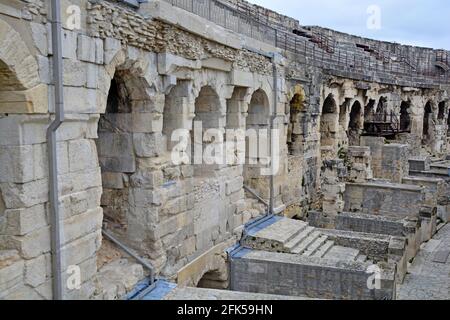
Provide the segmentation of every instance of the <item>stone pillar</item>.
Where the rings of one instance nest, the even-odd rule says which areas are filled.
[[[323,162],[321,173],[322,181],[321,189],[322,193],[322,209],[324,213],[333,215],[343,212],[344,208],[344,204],[345,183],[343,180],[347,173],[344,163],[344,161],[339,159],[340,160],[327,160]]]
[[[363,183],[374,178],[373,177],[370,147],[349,147],[347,155],[348,167],[349,172],[348,177],[349,182]]]

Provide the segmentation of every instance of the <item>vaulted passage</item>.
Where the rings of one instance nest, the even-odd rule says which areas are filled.
[[[408,102],[403,101],[401,104],[400,111],[400,130],[403,132],[409,132],[411,131],[411,127],[410,108],[410,103]]]
[[[331,147],[335,145],[338,125],[339,110],[338,109],[335,101],[332,95],[329,95],[325,101],[323,105],[320,125],[321,141],[321,147]]]
[[[386,122],[388,119],[387,100],[385,97],[381,97],[379,100],[379,102],[376,110],[377,120],[379,119],[384,122]]]
[[[443,101],[439,103],[438,108],[438,122],[439,120],[442,124],[444,122],[446,113],[446,103],[447,102]]]
[[[305,118],[306,112],[304,104],[304,98],[299,94],[295,94],[291,100],[289,106],[290,113],[288,129],[288,135],[287,139],[289,154],[294,155],[300,153],[301,150],[298,150],[304,138],[307,129],[305,129]]]
[[[370,119],[375,113],[375,105],[376,101],[372,99],[370,99],[368,104],[364,107],[364,116],[365,120],[370,120]]]
[[[359,146],[360,142],[360,138],[362,130],[362,109],[361,105],[357,100],[352,106],[350,114],[349,127],[349,144],[352,146]]]
[[[102,183],[103,191],[101,200],[104,216],[103,224],[106,229],[121,241],[143,255],[155,259],[158,255],[154,245],[155,239],[150,222],[155,220],[156,213],[152,199],[153,189],[156,184],[154,178],[159,176],[155,168],[150,169],[146,163],[151,159],[158,156],[160,147],[159,134],[153,132],[150,109],[151,101],[145,90],[145,82],[137,76],[135,71],[119,69],[112,78],[107,101],[106,112],[100,116],[98,128],[97,152],[102,174]],[[99,267],[109,263],[111,259],[118,258],[113,254],[115,246],[110,245],[105,240],[102,249],[99,254]]]
[[[131,112],[131,102],[129,99],[129,94],[122,76],[119,71],[112,80],[108,96],[106,113],[100,117],[99,126],[99,137],[97,144],[99,159],[102,171],[103,190],[102,203],[105,222],[116,231],[125,236],[128,228],[128,218],[130,214],[129,197],[129,190],[124,184],[124,179],[127,175],[132,174],[136,171],[136,160],[134,155],[131,128],[129,124]]]
[[[447,130],[447,136],[450,136],[450,112],[449,112],[447,120],[447,124],[448,130],[447,128],[448,132]]]
[[[270,109],[268,97],[263,90],[257,90],[253,95],[248,110],[248,115],[246,121],[246,161],[244,167],[244,185],[256,190],[263,198],[268,199],[269,195],[268,181],[267,177],[262,175],[262,169],[268,166],[270,162],[270,142],[269,135]]]
[[[223,150],[222,145],[224,137],[223,130],[224,126],[220,111],[220,102],[217,94],[210,86],[204,86],[201,90],[195,102],[195,108],[194,129],[191,133],[191,137],[193,157],[194,171],[194,177],[213,177],[218,164],[223,160]]]
[[[431,136],[432,121],[433,121],[432,117],[433,113],[431,102],[427,102],[425,106],[423,121],[423,133],[422,137],[423,144],[427,144],[428,143]]]
[[[0,91],[19,90],[23,89],[23,87],[15,75],[5,63],[1,60],[0,61]]]
[[[8,243],[3,237],[2,230],[4,230],[7,224],[5,210],[6,212],[6,206],[4,202],[3,196],[1,190],[0,191],[0,250],[5,249],[7,249],[7,245]]]

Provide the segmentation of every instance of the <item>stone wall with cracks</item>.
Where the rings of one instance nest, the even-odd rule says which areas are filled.
[[[274,127],[280,129],[279,148],[280,167],[275,177],[275,207],[289,216],[302,216],[310,209],[322,209],[324,173],[322,160],[335,160],[351,145],[359,144],[365,108],[373,99],[376,107],[382,99],[386,109],[400,115],[402,102],[408,102],[409,130],[398,139],[412,146],[412,153],[430,152],[440,156],[448,151],[449,88],[402,87],[333,76],[319,67],[302,63],[279,49],[235,33],[162,2],[158,10],[144,6],[138,11],[112,1],[62,0],[64,19],[68,18],[66,9],[70,4],[81,7],[80,29],[71,30],[64,24],[63,45],[66,120],[58,132],[58,177],[61,187],[63,278],[65,284],[70,276],[67,270],[76,265],[81,271],[80,287],[76,288],[64,287],[64,298],[80,299],[112,297],[116,294],[105,295],[97,280],[105,277],[98,263],[106,242],[101,233],[103,226],[155,266],[157,275],[192,285],[216,282],[223,287],[227,283],[226,260],[218,252],[240,239],[243,225],[267,210],[244,191],[244,184],[254,189],[267,201],[269,196],[269,179],[258,174],[259,168],[245,164],[193,165],[186,161],[175,165],[171,156],[176,143],[171,139],[178,128],[193,132],[195,120],[200,119],[209,126],[219,129],[245,129],[267,126],[270,117],[274,116]],[[0,5],[0,299],[51,299],[50,219],[48,205],[48,168],[46,130],[54,113],[52,86],[52,56],[50,27],[47,17],[50,1],[16,1],[16,5]],[[423,143],[424,115],[427,102],[432,106],[427,122],[429,138],[433,143]],[[334,107],[324,114],[324,103],[330,96]],[[360,105],[360,112],[351,112],[355,103]],[[270,57],[275,52],[275,67]],[[274,93],[274,80],[279,91]],[[201,31],[206,24],[208,32]]]

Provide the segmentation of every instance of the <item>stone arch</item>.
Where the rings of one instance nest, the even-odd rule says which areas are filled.
[[[235,87],[231,98],[227,100],[226,126],[225,139],[226,142],[225,147],[227,165],[243,165],[245,162],[245,122],[247,115],[248,108],[246,100],[249,89],[242,87]]]
[[[321,138],[320,142],[322,147],[331,147],[335,146],[336,139],[336,135],[338,131],[338,124],[339,112],[336,101],[331,93],[325,100],[323,104],[322,109],[320,124],[320,128]]]
[[[387,121],[388,106],[387,105],[387,98],[385,97],[380,97],[376,110],[377,119],[378,117],[384,121]]]
[[[220,153],[223,151],[222,145],[224,137],[224,126],[220,104],[220,98],[216,91],[210,86],[207,85],[202,87],[195,101],[194,118],[194,128],[191,132],[192,154],[191,162],[194,164],[194,177],[212,177],[219,161],[224,158]],[[201,132],[198,128],[202,128]]]
[[[445,120],[446,112],[446,103],[445,101],[441,101],[438,105],[438,121],[442,124],[444,124]]]
[[[212,270],[207,271],[203,274],[198,282],[196,287],[200,288],[211,289],[216,289],[223,290],[228,288],[229,286],[228,271],[225,263]]]
[[[0,189],[0,236],[2,236],[3,231],[7,224],[6,217],[6,206],[3,197],[2,191]],[[8,241],[4,241],[0,240],[0,250],[3,249],[8,249]],[[6,248],[5,246],[6,243]]]
[[[411,115],[410,117],[411,109],[411,104],[410,102],[402,101],[400,108],[400,131],[403,132],[411,132]]]
[[[359,146],[360,144],[360,137],[362,132],[363,126],[362,121],[363,123],[362,117],[363,119],[361,103],[359,101],[355,101],[351,107],[349,123],[349,144],[352,146]]]
[[[450,136],[450,111],[448,112],[447,113],[447,136]]]
[[[38,64],[25,43],[22,39],[19,33],[14,30],[9,24],[1,20],[0,21],[0,87],[1,87],[0,91],[15,91],[31,89],[40,83]]]
[[[289,102],[289,118],[287,135],[287,139],[288,149],[289,155],[299,155],[302,151],[303,137],[307,134],[306,117],[307,116],[306,99],[305,91],[301,85],[295,85],[292,97]]]
[[[426,104],[424,109],[423,124],[422,138],[423,144],[428,144],[429,141],[432,136],[433,124],[433,106],[431,101],[428,101]]]
[[[269,136],[270,120],[270,105],[268,96],[263,89],[258,89],[252,93],[248,108],[248,112],[246,120],[246,159],[244,167],[244,185],[256,190],[264,199],[269,199],[269,189],[263,186],[266,178],[261,175],[261,169],[269,164],[270,150],[270,140]]]
[[[375,113],[376,112],[375,107],[376,100],[374,99],[369,99],[369,100],[368,104],[365,105],[364,110],[364,116],[365,120],[369,120]]]
[[[163,114],[163,134],[167,143],[167,150],[171,151],[173,146],[179,142],[175,141],[172,141],[172,134],[175,130],[182,129],[186,130],[186,132],[191,131],[194,117],[195,102],[192,84],[192,82],[187,80],[178,80],[175,86],[170,89],[165,96]],[[187,158],[185,163],[189,162]],[[186,140],[190,140],[187,136]]]
[[[6,22],[0,20],[0,113],[20,114],[25,113],[44,113],[48,112],[48,89],[46,85],[41,83],[38,71],[39,70],[37,62],[18,32],[17,32]]]
[[[339,122],[340,126],[343,131],[346,131],[347,129],[348,122],[347,121],[347,117],[349,110],[350,99],[345,99],[344,103],[342,103],[339,109]]]
[[[162,169],[156,166],[149,166],[150,160],[161,156],[166,150],[163,142],[162,127],[162,104],[156,96],[153,84],[146,76],[149,65],[143,58],[133,59],[128,57],[129,52],[121,49],[106,67],[106,71],[100,91],[104,94],[104,104],[99,107],[100,116],[98,126],[97,153],[102,175],[102,195],[100,204],[104,212],[103,225],[107,230],[124,243],[136,250],[140,255],[148,257],[158,272],[165,262],[165,254],[163,245],[153,228],[158,216],[159,209],[154,200],[156,189],[163,181]],[[104,257],[103,248],[98,253],[98,261],[108,262]]]

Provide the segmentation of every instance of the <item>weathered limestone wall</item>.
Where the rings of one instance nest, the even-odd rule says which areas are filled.
[[[67,280],[69,267],[80,267],[81,275],[81,290],[70,290],[64,284],[64,298],[85,299],[95,295],[98,256],[103,242],[101,231],[103,225],[154,265],[158,275],[177,279],[183,284],[197,285],[199,281],[208,282],[220,270],[218,280],[226,284],[225,259],[217,258],[218,252],[238,239],[243,225],[256,215],[242,187],[247,184],[267,200],[269,191],[268,178],[260,175],[260,168],[235,163],[220,165],[193,165],[188,161],[174,164],[170,153],[176,145],[171,139],[175,130],[182,129],[193,132],[195,120],[203,120],[206,128],[247,130],[253,126],[265,126],[273,115],[275,128],[280,129],[279,148],[280,167],[275,177],[275,206],[281,210],[286,206],[293,208],[293,215],[300,215],[312,208],[323,208],[331,213],[343,210],[343,190],[335,171],[329,175],[322,172],[323,160],[335,161],[349,146],[359,146],[364,122],[364,110],[371,100],[386,98],[387,108],[399,114],[402,101],[411,101],[411,133],[406,140],[422,144],[424,105],[431,100],[433,115],[428,118],[431,153],[444,153],[447,149],[448,102],[442,116],[438,104],[449,99],[445,89],[410,88],[332,76],[300,57],[294,57],[266,43],[240,35],[163,2],[151,1],[136,11],[112,1],[62,0],[65,22],[69,5],[77,5],[81,8],[80,29],[70,30],[64,23],[63,46],[66,121],[58,131],[58,173],[62,227],[63,281]],[[0,5],[0,298],[52,299],[48,164],[46,130],[53,116],[51,32],[48,17],[50,0],[17,1]],[[415,212],[412,202],[420,195],[415,191],[405,197],[401,191],[379,209],[391,212],[398,204]],[[259,8],[262,13],[283,24],[285,29],[296,28],[297,22]],[[371,199],[357,190],[348,192],[361,203]],[[319,196],[321,190],[326,193],[323,203]],[[328,98],[332,108],[323,108]],[[373,150],[373,164],[378,159]]]
[[[363,184],[352,183],[346,184],[345,197],[345,211],[354,212],[360,212],[370,214],[391,215],[401,217],[418,217],[425,196],[422,187],[410,186],[380,182],[371,182]]]
[[[231,261],[231,271],[233,275],[232,289],[238,291],[288,295],[295,296],[303,296],[314,298],[341,299],[345,300],[360,299],[374,300],[383,299],[392,299],[395,286],[393,270],[386,268],[386,274],[382,274],[382,290],[368,290],[367,285],[366,265],[356,263],[336,263],[331,260],[307,259],[299,255],[284,254],[259,251],[253,251]]]

